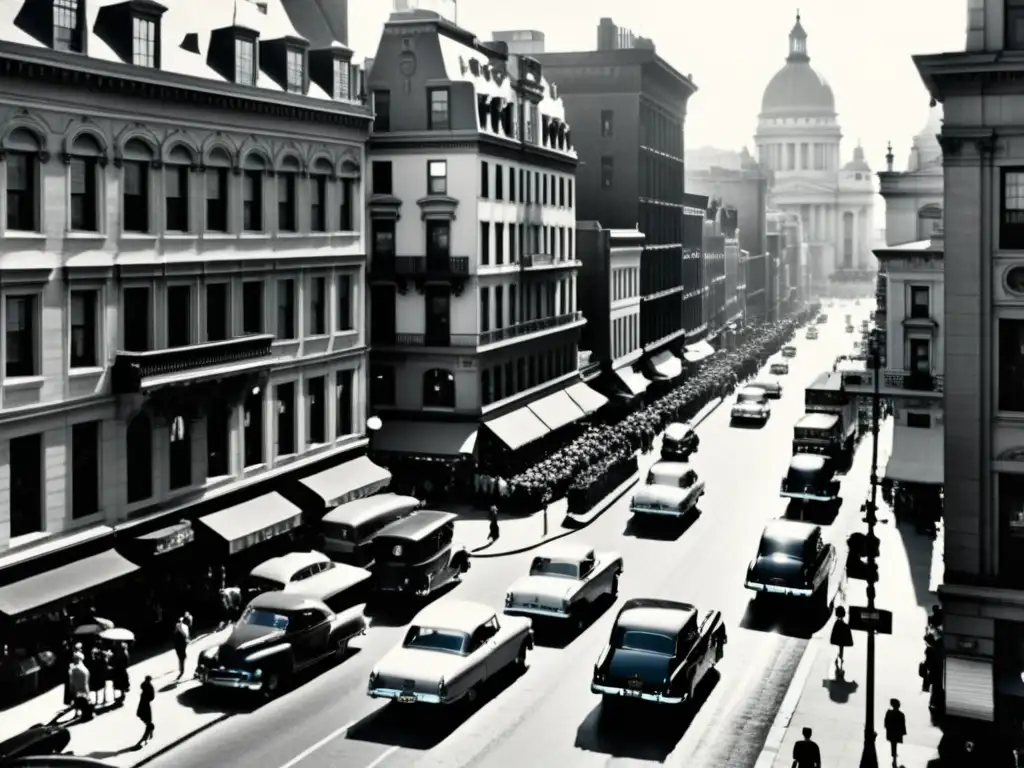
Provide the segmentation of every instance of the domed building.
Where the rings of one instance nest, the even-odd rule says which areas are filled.
[[[760,164],[769,174],[769,207],[800,217],[806,250],[807,277],[815,290],[823,291],[833,274],[875,269],[872,252],[874,190],[873,175],[860,146],[855,149],[852,161],[843,164],[841,158],[842,133],[837,117],[834,92],[824,77],[811,66],[807,43],[808,37],[798,14],[789,36],[789,49],[785,64],[771,79],[764,91],[755,140]]]

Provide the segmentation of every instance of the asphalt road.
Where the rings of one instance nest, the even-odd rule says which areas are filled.
[[[716,679],[707,687],[695,714],[670,721],[654,717],[619,727],[598,722],[599,700],[588,691],[593,664],[607,638],[616,609],[608,608],[579,636],[563,647],[537,647],[523,677],[498,683],[470,715],[426,721],[406,708],[386,706],[365,696],[366,681],[373,664],[403,636],[404,627],[374,626],[349,660],[310,679],[285,696],[254,711],[242,711],[147,764],[153,768],[323,768],[407,768],[526,765],[583,768],[641,761],[699,768],[745,768],[753,766],[810,637],[824,626],[828,617],[781,616],[752,611],[743,579],[765,523],[786,510],[778,491],[791,451],[792,425],[803,412],[803,388],[839,354],[849,353],[859,334],[844,334],[843,315],[851,313],[857,326],[870,308],[849,303],[829,309],[830,319],[815,342],[799,338],[782,400],[775,402],[770,422],[762,429],[729,428],[729,408],[721,407],[700,426],[701,448],[691,462],[708,485],[700,516],[679,536],[654,538],[635,532],[629,523],[628,495],[576,537],[598,549],[619,551],[625,560],[620,597],[673,597],[723,611],[730,639]],[[528,554],[478,561],[452,596],[502,606],[507,586],[526,571],[532,555]],[[844,507],[833,527],[837,538],[845,538],[845,523],[855,518],[868,489],[869,443],[865,442],[843,484]],[[226,702],[190,690],[180,702],[186,709],[223,708]]]

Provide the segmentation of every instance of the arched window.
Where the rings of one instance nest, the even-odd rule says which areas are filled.
[[[69,151],[71,156],[69,166],[70,182],[70,226],[72,230],[94,232],[99,230],[100,212],[102,208],[100,204],[100,171],[104,165],[100,162],[105,156],[105,150],[91,133],[81,133],[75,140]]]
[[[218,232],[229,232],[228,201],[229,173],[232,166],[231,158],[223,148],[215,147],[208,152],[204,162],[205,166],[204,182],[206,230]]]
[[[919,209],[917,216],[917,240],[923,240],[930,239],[942,232],[943,216],[943,211],[941,206],[937,204],[928,204]]]
[[[122,183],[123,229],[128,232],[143,233],[150,231],[150,170],[154,156],[152,148],[142,140],[133,138],[126,142],[123,149]]]
[[[854,249],[854,216],[852,212],[845,212],[843,215],[843,238],[842,269],[849,269],[853,267]]]
[[[444,369],[432,369],[425,373],[423,379],[423,407],[455,408],[455,387],[454,376],[452,372]]]
[[[127,500],[130,504],[150,498],[153,494],[152,481],[152,424],[147,414],[139,413],[129,422],[126,433],[126,454]]]

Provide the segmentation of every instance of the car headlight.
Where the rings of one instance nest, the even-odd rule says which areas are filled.
[[[263,674],[263,670],[261,669],[256,669],[253,673],[253,678],[258,679],[262,678]]]
[[[505,597],[505,607],[513,605],[514,598],[513,593],[508,592]]]
[[[374,670],[370,672],[368,680],[368,687],[372,689],[376,686],[376,684],[378,677],[378,671]]]

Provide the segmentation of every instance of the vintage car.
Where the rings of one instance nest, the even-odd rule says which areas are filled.
[[[196,678],[205,686],[258,692],[268,699],[286,689],[297,673],[328,659],[340,660],[345,657],[350,641],[366,632],[367,623],[362,611],[355,607],[337,614],[321,601],[301,595],[282,592],[268,592],[253,598],[224,643],[201,652],[197,662]]]
[[[582,628],[589,614],[589,609],[604,596],[614,597],[618,594],[619,580],[623,570],[623,559],[619,554],[612,552],[597,552],[586,544],[561,541],[544,547],[531,562],[529,574],[516,581],[509,589],[505,597],[505,615],[526,616],[572,623],[576,628]]]
[[[699,447],[700,439],[691,424],[675,422],[668,425],[663,436],[661,451],[661,459],[670,461],[674,460],[687,461],[691,455],[697,451]]]
[[[817,324],[823,324],[827,323],[828,319],[828,315],[826,313],[822,313],[817,316],[816,321]]]
[[[750,383],[748,386],[750,388],[763,390],[768,399],[780,399],[782,396],[782,384],[775,377],[763,377]]]
[[[855,329],[853,325],[848,325],[845,327],[845,331],[847,334],[851,334],[855,332]]]
[[[703,679],[723,657],[727,636],[721,613],[713,610],[702,613],[691,604],[667,600],[639,598],[628,600],[617,615],[608,644],[599,656],[594,668],[591,691],[602,696],[603,703],[612,704],[628,700],[639,700],[667,704],[683,704],[693,699]]]
[[[797,355],[797,348],[791,345],[787,345],[782,348],[781,353],[784,358],[795,358]]]
[[[789,364],[782,361],[771,362],[769,370],[770,375],[787,375],[789,372]]]
[[[389,699],[402,704],[450,705],[463,700],[474,702],[484,682],[511,667],[525,669],[528,651],[534,646],[530,619],[512,616],[498,617],[491,607],[473,602],[448,599],[438,601],[421,610],[413,620],[401,645],[385,655],[369,674],[367,693],[370,697]]]
[[[802,453],[822,455],[836,461],[843,455],[845,446],[845,437],[842,420],[839,414],[833,413],[814,412],[805,414],[794,424],[794,434],[792,446],[794,455]]]
[[[834,545],[825,541],[821,526],[806,522],[779,519],[770,522],[763,531],[757,554],[748,567],[745,587],[755,592],[757,596],[770,595],[788,597],[828,599],[828,583],[837,569],[837,555]]]
[[[648,473],[645,485],[638,490],[632,498],[630,508],[633,514],[643,516],[658,516],[676,518],[683,518],[695,511],[700,499],[705,494],[705,484],[689,465],[677,462],[661,461],[652,466]]]
[[[835,479],[833,463],[828,456],[808,453],[799,453],[792,456],[788,472],[781,484],[780,496],[814,502],[833,503],[839,499],[840,481]]]
[[[819,334],[817,328],[812,326],[806,330],[805,337],[808,340],[816,340]]]
[[[771,410],[765,390],[751,386],[742,389],[738,392],[730,413],[730,418],[733,423],[750,421],[766,423],[770,416]]]
[[[409,515],[421,507],[421,502],[414,497],[390,493],[379,493],[372,496],[350,501],[339,506],[324,515],[320,523],[323,539],[323,548],[333,556],[356,565],[367,566],[372,565],[372,541],[376,534],[388,525]]]
[[[11,764],[18,758],[33,756],[55,755],[61,753],[68,745],[71,739],[71,732],[62,725],[50,724],[37,724],[12,737],[6,739],[0,743],[0,765],[5,766]]]
[[[470,567],[469,553],[464,546],[454,542],[454,522],[457,516],[447,512],[431,510],[418,510],[412,514],[385,527],[375,536],[373,544],[373,586],[375,591],[399,597],[423,598],[459,580]]]
[[[331,568],[335,565],[327,555],[314,551],[293,552],[266,560],[252,569],[242,584],[242,591],[248,601],[260,594],[271,591],[284,591],[291,585],[302,581]]]

